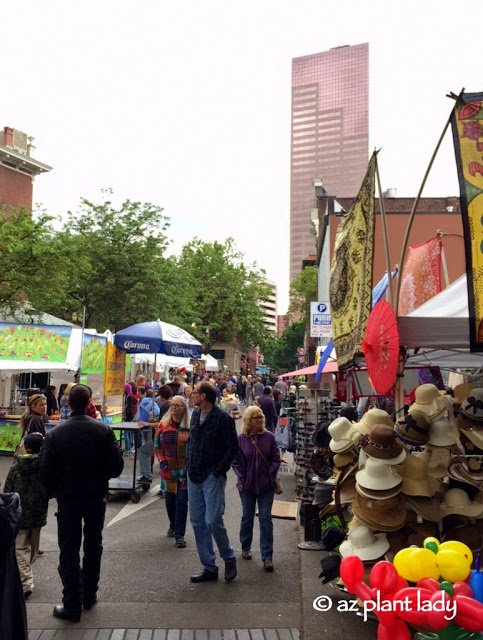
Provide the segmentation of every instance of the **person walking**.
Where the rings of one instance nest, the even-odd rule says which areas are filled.
[[[283,400],[287,397],[288,393],[288,388],[286,384],[281,376],[279,376],[273,388],[276,389],[280,390],[280,391],[282,395],[282,400]]]
[[[181,396],[176,396],[172,399],[170,409],[161,420],[155,433],[154,442],[154,452],[160,464],[160,477],[165,481],[165,490],[164,494],[169,521],[168,537],[175,538],[176,546],[180,548],[186,548],[185,534],[188,509],[188,495],[185,471],[186,449],[189,433],[189,416],[185,399]]]
[[[266,430],[264,413],[259,407],[253,406],[246,409],[243,416],[242,431],[238,438],[240,448],[237,456],[231,465],[238,477],[237,485],[240,495],[243,511],[240,532],[240,539],[242,550],[242,558],[248,560],[252,558],[251,550],[255,511],[258,502],[260,534],[260,549],[263,566],[266,572],[273,572],[273,526],[271,512],[276,484],[276,478],[280,463],[280,453],[273,434]]]
[[[123,408],[124,406],[124,422],[133,422],[135,415],[135,406],[136,402],[133,393],[131,384],[126,383],[124,387]],[[134,445],[133,438],[133,432],[129,430],[123,431],[125,452],[127,456],[131,451]]]
[[[274,399],[272,397],[272,389],[269,385],[263,388],[263,394],[258,397],[258,403],[264,414],[266,427],[267,430],[273,433],[277,425],[278,415]]]
[[[264,390],[264,386],[259,377],[257,377],[256,382],[253,384],[252,389],[252,396],[254,401],[257,401],[258,397],[262,395]]]
[[[39,453],[43,445],[44,437],[39,433],[31,433],[24,438],[25,454],[18,457],[10,469],[5,482],[4,492],[17,492],[21,498],[22,514],[19,530],[16,537],[15,549],[25,599],[31,595],[34,587],[32,565],[35,561],[39,550],[40,534],[41,528],[47,524],[48,499],[46,491],[40,477],[40,462]]]
[[[41,478],[49,496],[57,499],[58,544],[60,549],[59,572],[63,586],[63,604],[54,606],[53,616],[76,623],[80,620],[82,609],[90,609],[96,604],[102,552],[102,539],[109,479],[120,475],[124,465],[121,450],[110,427],[85,415],[90,396],[87,386],[78,384],[71,389],[68,399],[71,412],[70,418],[47,433],[44,443],[41,467]],[[84,536],[82,569],[79,560],[82,532]]]
[[[225,504],[226,475],[238,451],[238,442],[234,419],[216,405],[216,392],[214,386],[208,382],[197,383],[193,393],[196,408],[192,416],[187,448],[186,465],[188,480],[188,493],[190,509],[190,519],[194,532],[199,557],[203,568],[201,572],[191,576],[191,581],[195,583],[218,580],[218,568],[213,547],[214,537],[221,557],[225,562],[225,580],[229,582],[235,579],[237,572],[235,551],[230,543],[223,519]]]
[[[139,450],[139,460],[140,476],[137,481],[143,484],[151,484],[153,477],[151,465],[151,457],[154,453],[153,436],[153,424],[151,419],[159,418],[160,412],[159,406],[153,400],[153,389],[148,389],[145,396],[139,403],[138,418],[139,425],[143,427],[142,436],[142,444]]]

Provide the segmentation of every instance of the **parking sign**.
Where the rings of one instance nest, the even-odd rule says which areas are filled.
[[[310,302],[310,314],[311,318],[310,329],[310,337],[326,337],[328,338],[332,337],[332,329],[329,302]]]

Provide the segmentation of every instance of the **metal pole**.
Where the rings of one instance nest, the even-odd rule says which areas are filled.
[[[84,304],[83,309],[82,323],[81,344],[81,356],[79,370],[79,380],[80,380],[82,373],[82,366],[83,350],[83,346],[85,327],[85,322],[86,308]]]
[[[385,253],[388,287],[387,291],[389,303],[394,311],[392,290],[391,267],[390,254],[385,212],[385,208],[381,186],[377,157],[376,155],[375,169],[379,195],[380,211],[381,220],[383,237]]]

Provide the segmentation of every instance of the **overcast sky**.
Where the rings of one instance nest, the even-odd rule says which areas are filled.
[[[286,311],[288,280],[291,58],[323,51],[339,45],[370,42],[370,149],[383,147],[379,157],[382,188],[397,187],[397,196],[415,196],[430,157],[454,102],[444,96],[448,91],[483,91],[480,33],[483,13],[482,4],[460,5],[446,1],[303,1],[164,1],[86,0],[79,2],[25,0],[2,9],[0,47],[2,61],[0,127],[11,126],[35,136],[35,158],[52,166],[54,171],[35,180],[34,199],[58,217],[77,206],[81,196],[100,201],[102,188],[111,187],[119,199],[147,200],[163,207],[171,222],[175,248],[197,235],[208,241],[233,236],[249,261],[255,260],[279,286],[279,313]],[[459,195],[451,137],[448,132],[423,196]]]

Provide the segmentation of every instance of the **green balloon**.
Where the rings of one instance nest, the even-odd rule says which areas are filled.
[[[446,591],[450,596],[454,596],[454,589],[453,584],[447,581],[441,581],[439,589],[442,591]]]
[[[431,551],[436,554],[438,553],[438,545],[434,542],[431,541],[431,542],[426,543],[425,548],[429,549]]]

